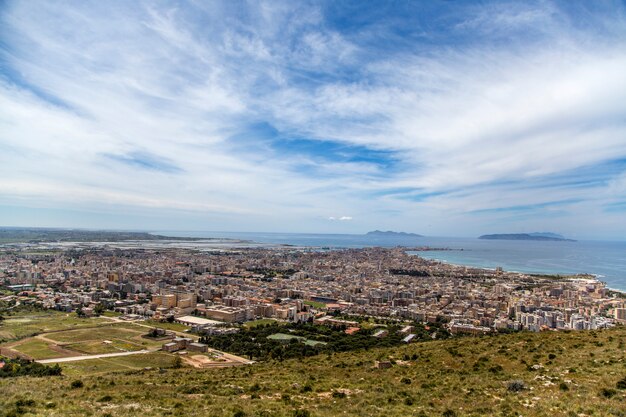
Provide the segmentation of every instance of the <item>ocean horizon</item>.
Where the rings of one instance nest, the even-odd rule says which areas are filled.
[[[416,252],[421,257],[459,265],[491,269],[502,266],[503,270],[534,274],[593,274],[610,288],[626,292],[626,241],[527,241],[505,240],[485,240],[474,238],[397,236],[374,236],[351,234],[322,234],[306,233],[187,231],[149,231],[151,233],[174,237],[219,238],[246,240],[268,244],[331,248],[396,247],[394,246],[443,248],[447,250]]]

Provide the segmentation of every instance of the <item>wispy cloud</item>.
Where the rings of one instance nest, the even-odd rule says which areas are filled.
[[[216,229],[362,231],[374,228],[404,229],[405,224],[429,234],[476,234],[486,227],[513,231],[535,227],[588,236],[625,236],[626,226],[620,206],[625,197],[626,147],[626,11],[622,3],[484,2],[477,4],[409,3],[395,7],[344,2],[189,3],[177,6],[144,2],[117,4],[106,2],[57,3],[7,1],[0,6],[0,170],[0,203],[53,208],[78,207],[86,211],[105,204],[112,212],[123,213],[131,208],[164,217],[173,229],[192,213],[199,228]],[[327,213],[351,213],[328,221]],[[560,206],[555,220],[553,202],[571,202]]]

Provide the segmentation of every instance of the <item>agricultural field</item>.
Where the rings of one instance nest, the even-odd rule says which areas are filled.
[[[265,361],[242,367],[216,369],[180,368],[156,369],[175,365],[175,356],[159,354],[137,355],[99,361],[87,361],[62,364],[64,376],[20,377],[0,380],[0,415],[10,415],[18,409],[24,414],[59,416],[175,416],[215,416],[219,417],[250,416],[300,417],[369,416],[546,416],[623,416],[626,399],[626,327],[609,330],[569,332],[521,333],[493,336],[455,338],[340,353],[325,353],[307,358]],[[386,361],[390,367],[385,370],[374,366],[376,361]]]

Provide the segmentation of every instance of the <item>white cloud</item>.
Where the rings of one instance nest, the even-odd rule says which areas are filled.
[[[569,224],[575,228],[587,216],[597,216],[604,204],[626,198],[620,169],[605,172],[607,178],[589,187],[540,187],[546,178],[626,158],[626,22],[621,14],[592,16],[593,28],[582,28],[553,3],[472,6],[451,30],[468,43],[460,47],[450,44],[371,52],[367,30],[354,34],[329,25],[321,8],[284,2],[250,3],[244,12],[227,4],[188,5],[192,10],[137,3],[121,9],[104,3],[61,6],[44,2],[9,2],[0,15],[8,48],[1,57],[12,72],[0,80],[0,200],[8,204],[46,204],[71,207],[130,206],[145,210],[176,210],[207,214],[207,227],[232,228],[244,214],[250,227],[261,230],[268,225],[293,230],[318,230],[321,211],[353,214],[327,218],[343,222],[346,228],[367,225],[378,228],[381,223],[432,225],[435,234],[471,233],[489,221],[466,214],[471,211],[545,203],[554,200],[583,200],[566,208],[577,220]],[[385,164],[368,154],[342,158],[313,149],[309,155],[274,146],[249,127],[265,122],[277,128],[284,140],[302,137],[393,153],[393,163]],[[139,166],[161,160],[178,169],[160,171]],[[211,223],[213,217],[232,213],[229,225]],[[150,155],[151,160],[124,163],[132,155]],[[395,28],[377,24],[379,39]],[[531,37],[519,35],[528,28],[539,28]],[[516,42],[501,42],[513,32]],[[105,155],[120,156],[116,162]]]

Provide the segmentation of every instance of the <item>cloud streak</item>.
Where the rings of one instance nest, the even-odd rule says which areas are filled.
[[[621,208],[625,195],[626,154],[626,13],[622,3],[574,4],[555,2],[407,5],[390,8],[355,4],[271,2],[168,5],[150,3],[83,2],[71,5],[8,1],[1,6],[0,93],[0,203],[15,206],[90,210],[103,205],[121,215],[130,208],[163,218],[167,228],[188,227],[190,214],[197,228],[218,230],[357,231],[392,229],[450,235],[479,235],[484,228],[507,232],[536,227],[578,236],[613,237],[626,235]],[[328,222],[327,211],[352,214]],[[567,201],[558,207],[559,217],[555,220],[552,202]],[[78,218],[76,226],[99,226]],[[592,220],[598,216],[608,217],[601,223]]]

